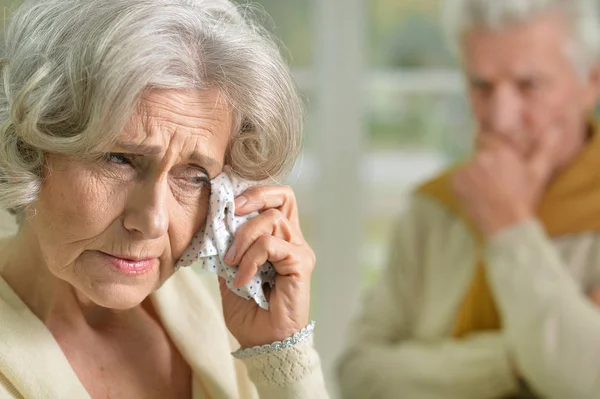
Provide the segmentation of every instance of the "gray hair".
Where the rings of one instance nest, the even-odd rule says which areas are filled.
[[[468,30],[479,27],[490,29],[502,29],[516,24],[529,22],[549,12],[559,12],[565,16],[573,35],[566,49],[576,71],[583,76],[586,76],[600,59],[600,25],[597,0],[445,0],[444,21],[447,34],[451,38],[454,49],[458,52],[460,39]]]
[[[225,162],[241,177],[254,180],[281,179],[289,172],[299,152],[302,138],[303,105],[286,64],[274,39],[243,9],[227,0],[40,0],[27,3],[16,11],[7,30],[0,67],[0,208],[21,209],[34,201],[39,193],[46,153],[93,158],[115,140],[138,105],[144,92],[154,88],[219,90],[232,107],[236,122]]]

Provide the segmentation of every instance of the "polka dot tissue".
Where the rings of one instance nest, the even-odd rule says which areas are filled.
[[[235,233],[239,227],[259,213],[255,213],[243,216],[235,216],[234,199],[248,188],[259,183],[246,181],[239,178],[227,168],[211,181],[211,191],[208,215],[205,227],[194,236],[188,247],[178,262],[178,267],[184,267],[199,262],[203,270],[215,273],[224,279],[228,288],[239,296],[249,300],[253,300],[261,307],[268,310],[269,306],[263,290],[263,284],[273,286],[276,273],[272,265],[267,263],[260,267],[252,282],[243,287],[234,287],[233,282],[239,266],[232,267],[226,264],[224,258],[233,241]]]

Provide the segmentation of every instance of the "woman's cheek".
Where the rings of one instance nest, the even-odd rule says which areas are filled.
[[[171,208],[169,235],[173,255],[176,261],[181,256],[194,236],[205,226],[208,214],[209,192],[209,185],[206,188],[197,194],[179,191],[174,193],[174,198],[177,202]]]

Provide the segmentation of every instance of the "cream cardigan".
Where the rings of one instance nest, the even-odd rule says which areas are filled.
[[[185,267],[174,274],[151,298],[158,314],[167,332],[190,366],[194,374],[193,389],[193,399],[262,398],[282,399],[289,398],[308,399],[327,398],[319,357],[310,340],[276,353],[236,361],[230,353],[240,347],[226,328],[223,318],[216,276],[206,273],[202,274]],[[26,306],[4,280],[0,278],[0,398],[53,399],[86,399],[90,397],[78,379],[51,333],[45,326]]]
[[[352,328],[348,346],[339,364],[339,377],[345,399],[481,399],[504,398],[518,393],[518,382],[510,361],[515,358],[520,373],[540,397],[550,399],[600,399],[600,310],[588,300],[585,293],[589,288],[600,287],[600,234],[595,231],[550,239],[535,219],[503,231],[487,242],[484,255],[490,284],[504,321],[504,331],[475,333],[461,340],[452,339],[451,332],[454,318],[473,275],[477,253],[474,241],[463,222],[435,201],[416,194],[412,206],[399,223],[392,245],[388,267],[365,302],[364,309]]]

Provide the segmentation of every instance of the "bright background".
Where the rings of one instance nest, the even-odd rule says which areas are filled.
[[[470,142],[471,122],[463,90],[462,78],[444,40],[439,20],[441,0],[260,0],[252,6],[262,8],[272,17],[262,21],[283,41],[299,86],[305,97],[308,110],[304,151],[288,183],[294,187],[300,203],[303,229],[307,239],[317,253],[318,262],[314,277],[312,314],[317,323],[316,339],[332,394],[337,397],[333,377],[334,363],[342,348],[349,320],[357,310],[361,293],[374,282],[384,263],[389,233],[395,216],[404,208],[407,194],[412,187],[466,151]],[[14,8],[21,1],[0,0],[6,20],[11,14],[5,7]]]
[[[288,48],[298,84],[306,97],[308,106],[305,151],[294,175],[289,179],[300,201],[303,227],[307,238],[317,252],[318,263],[314,278],[313,315],[317,322],[316,343],[321,354],[332,393],[337,393],[334,381],[334,364],[343,346],[349,320],[359,309],[360,295],[374,282],[384,266],[391,227],[396,216],[405,207],[407,193],[418,183],[469,150],[472,123],[463,90],[463,79],[445,41],[440,21],[441,0],[258,0],[273,19],[268,24]]]

